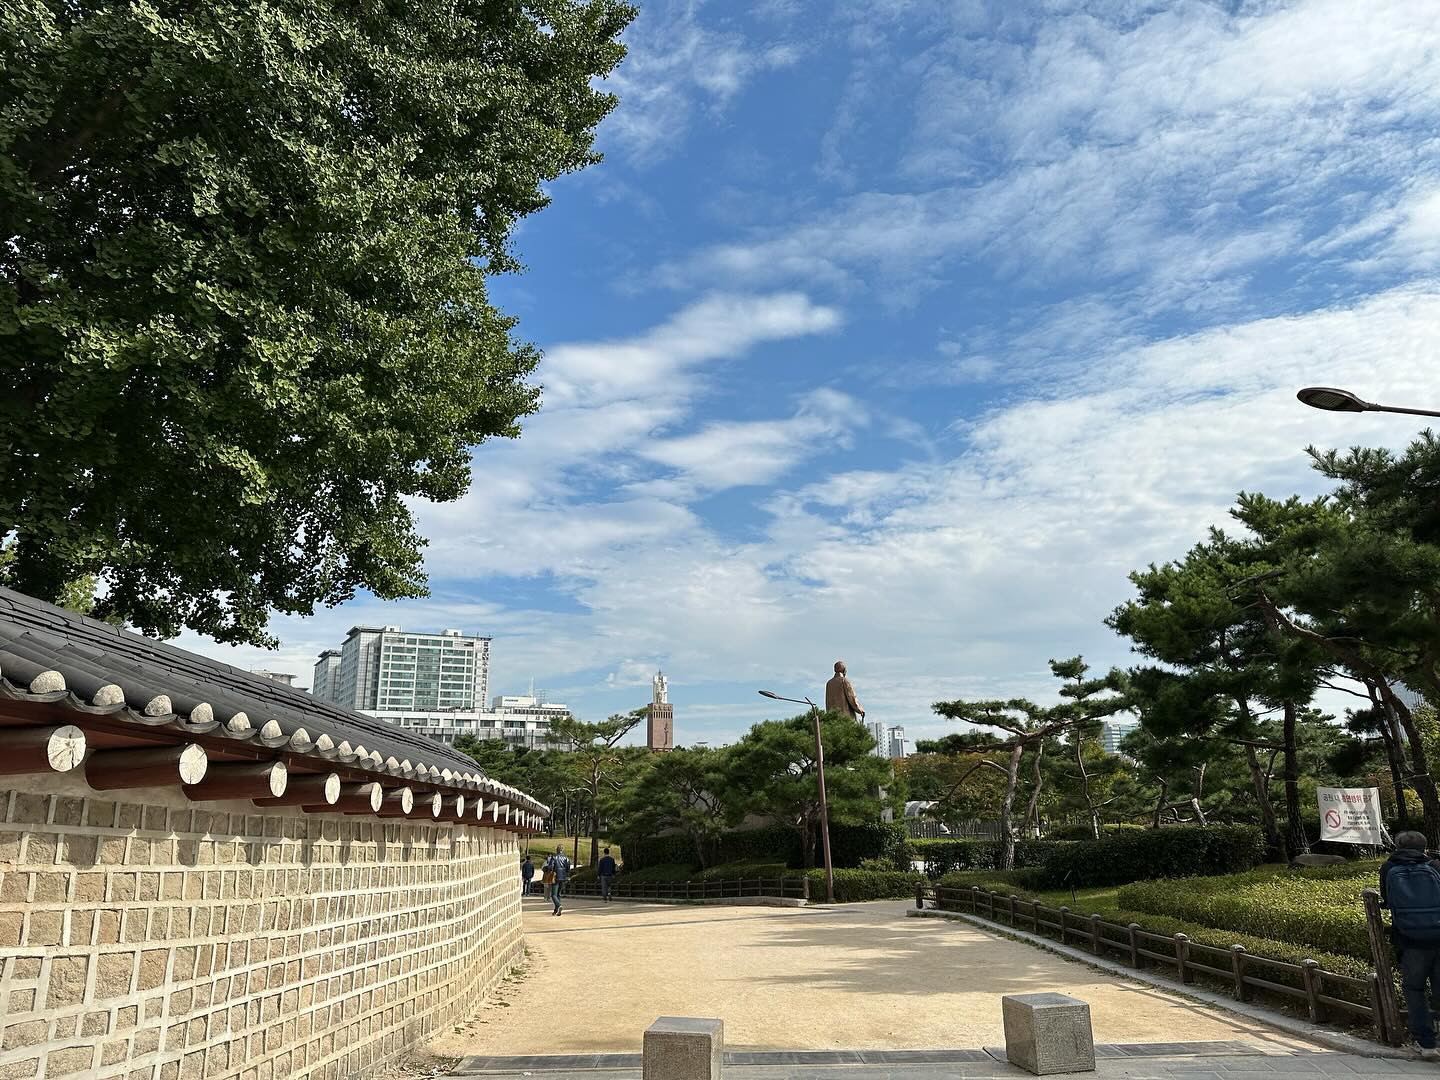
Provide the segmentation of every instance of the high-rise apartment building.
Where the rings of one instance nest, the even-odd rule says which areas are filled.
[[[888,744],[884,722],[879,721],[866,722],[866,726],[873,739],[875,744],[871,751],[872,755],[883,758],[888,757]]]
[[[1102,749],[1109,754],[1119,754],[1121,745],[1126,736],[1138,729],[1139,725],[1138,721],[1127,721],[1107,720],[1102,723],[1100,739]]]
[[[342,654],[340,650],[329,649],[322,652],[314,666],[311,691],[313,696],[321,700],[335,702]]]
[[[489,690],[490,637],[462,635],[458,629],[447,629],[438,634],[407,632],[396,626],[373,627],[359,626],[351,628],[341,649],[324,651],[315,665],[312,694],[343,707],[367,712],[483,710]]]
[[[906,757],[905,745],[906,741],[904,726],[891,726],[887,732],[887,743],[888,757],[892,760]]]

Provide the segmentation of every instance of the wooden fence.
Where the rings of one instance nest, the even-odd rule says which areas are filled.
[[[621,875],[612,887],[611,896],[616,899],[709,900],[748,897],[762,897],[809,900],[809,880],[803,877],[785,877],[781,876],[733,879],[656,882],[628,882]],[[566,883],[565,895],[595,897],[601,895],[598,881]]]
[[[923,909],[928,901],[937,909],[964,912],[1090,950],[1093,954],[1117,957],[1132,968],[1149,964],[1172,969],[1183,984],[1193,983],[1199,975],[1225,985],[1237,1000],[1248,1003],[1258,993],[1276,996],[1302,1005],[1310,1020],[1319,1023],[1342,1016],[1374,1025],[1382,1041],[1398,1044],[1404,1036],[1403,1011],[1398,1008],[1386,941],[1378,941],[1372,928],[1372,947],[1377,947],[1377,970],[1364,978],[1327,971],[1313,960],[1292,963],[1252,954],[1239,944],[1224,948],[1196,943],[1182,933],[1168,935],[1147,931],[1137,924],[1122,925],[1089,915],[975,887],[959,888],[920,884],[916,891],[916,906]],[[1366,889],[1367,916],[1379,921],[1378,894]]]

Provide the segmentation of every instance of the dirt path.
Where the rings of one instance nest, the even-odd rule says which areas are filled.
[[[803,909],[669,906],[575,900],[557,920],[537,901],[527,901],[526,929],[531,958],[527,977],[503,988],[462,1031],[438,1039],[429,1049],[437,1054],[550,1054],[639,1050],[643,1031],[659,1015],[719,1016],[725,1020],[727,1049],[856,1049],[973,1048],[1002,1043],[999,997],[1007,993],[1059,991],[1090,1002],[1097,1043],[1140,1043],[1239,1040],[1275,1048],[1296,1046],[1294,1039],[1269,1029],[956,922],[905,918],[902,902]]]

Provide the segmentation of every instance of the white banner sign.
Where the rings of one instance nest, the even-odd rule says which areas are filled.
[[[1383,843],[1383,831],[1380,796],[1378,788],[1321,788],[1317,789],[1321,824],[1321,837],[1322,841],[1368,845],[1379,845]]]

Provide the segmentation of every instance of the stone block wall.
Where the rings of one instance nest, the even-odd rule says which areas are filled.
[[[504,831],[275,809],[259,811],[250,803],[192,803],[168,790],[132,792],[114,801],[69,778],[0,792],[0,1079],[67,1076],[147,1080],[277,1080],[306,1077],[340,1080],[365,1077],[448,1024],[468,1016],[485,993],[519,961],[523,952],[516,839]]]

